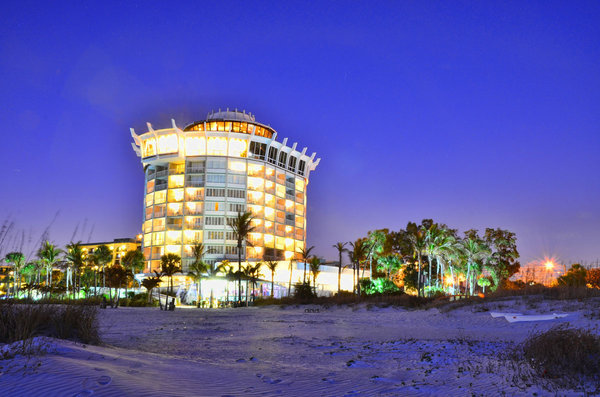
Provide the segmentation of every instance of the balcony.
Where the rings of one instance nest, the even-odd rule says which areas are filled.
[[[197,173],[203,173],[205,172],[205,168],[203,167],[189,167],[186,169],[186,173],[190,174]]]

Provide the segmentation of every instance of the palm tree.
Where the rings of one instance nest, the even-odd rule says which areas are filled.
[[[83,252],[80,241],[76,242],[72,242],[66,245],[65,260],[70,263],[73,270],[74,279],[72,283],[73,287],[73,293],[75,293],[76,278],[75,275],[79,275],[82,267],[84,266],[84,259]]]
[[[200,308],[202,299],[201,292],[201,279],[203,278],[203,274],[207,271],[207,265],[202,261],[193,261],[189,266],[190,270],[187,275],[192,278],[196,285],[197,304],[197,308]]]
[[[293,264],[295,260],[295,259],[293,256],[291,259],[290,257],[289,272],[290,272],[289,279],[288,288],[288,292],[287,296],[289,297],[291,294],[292,277],[293,273]]]
[[[109,247],[105,245],[99,245],[95,250],[93,254],[94,260],[95,263],[102,268],[103,284],[102,283],[103,290],[106,286],[106,281],[105,266],[110,263],[112,263],[113,258],[113,254]]]
[[[339,255],[338,270],[338,294],[340,293],[341,289],[341,280],[342,260],[342,256],[343,252],[347,252],[348,251],[345,247],[347,243],[345,242],[339,242],[333,245],[333,247],[337,250]]]
[[[11,252],[6,255],[5,260],[7,263],[12,264],[13,268],[14,280],[14,295],[17,299],[21,282],[21,272],[24,267],[26,262],[24,254],[20,252]]]
[[[52,271],[54,267],[58,261],[59,256],[62,251],[56,247],[48,241],[45,241],[42,246],[38,252],[38,257],[40,258],[46,269],[46,284],[48,288],[48,292],[50,293],[52,285]]]
[[[155,272],[156,276],[152,277],[148,277],[142,280],[141,285],[147,289],[148,298],[148,302],[150,302],[151,298],[151,291],[161,283],[161,275]]]
[[[205,270],[208,278],[212,278],[216,276],[220,273],[226,272],[229,267],[229,263],[226,259],[217,266],[216,267],[216,263],[207,264]],[[211,286],[209,302],[209,307],[213,309],[214,293],[214,287],[212,282],[210,285]]]
[[[263,275],[260,273],[260,269],[263,264],[262,262],[259,262],[254,265],[248,264],[243,270],[243,275],[246,279],[246,305],[248,305],[248,281],[252,285],[252,289],[253,293],[252,292],[253,303],[255,298],[254,291],[256,287],[256,281]]]
[[[311,247],[299,249],[299,251],[298,251],[301,256],[304,266],[303,284],[305,284],[306,283],[307,265],[308,260],[310,256],[311,251],[315,248],[312,245]]]
[[[271,297],[274,297],[274,276],[278,263],[277,261],[267,261],[266,264],[267,268],[270,270],[271,274]]]
[[[130,250],[125,253],[121,259],[121,264],[125,270],[128,277],[132,278],[139,268],[140,269],[144,267],[145,259],[143,253],[138,249],[134,250]],[[125,284],[125,296],[127,300],[128,294],[128,281]]]
[[[320,273],[321,260],[315,256],[311,258],[310,263],[310,272],[312,273],[313,281],[313,288],[315,295],[317,294],[316,285],[316,280],[317,278]]]
[[[203,261],[203,257],[205,253],[205,249],[204,245],[200,242],[196,241],[192,246],[192,251],[194,258],[194,262],[190,266],[190,270],[188,274],[194,281],[196,284],[197,304],[197,308],[200,308],[201,304],[201,280],[204,274],[207,270],[207,265]]]
[[[161,258],[161,274],[165,276],[169,277],[170,283],[170,288],[168,285],[168,293],[171,294],[173,293],[173,275],[178,272],[182,270],[180,266],[181,261],[181,257],[177,255],[172,253],[165,254]]]
[[[471,275],[471,271],[480,273],[483,261],[492,253],[489,248],[475,233],[471,234],[468,231],[465,238],[460,241],[462,252],[465,257],[467,266],[465,292],[467,295],[467,288],[470,287],[470,293],[473,294],[474,284],[474,275]]]
[[[251,244],[248,240],[249,234],[256,228],[251,224],[254,218],[251,212],[247,211],[243,213],[239,211],[235,218],[228,218],[228,225],[232,230],[237,240],[238,260],[238,303],[241,304],[241,279],[242,271],[241,262],[243,243],[245,242],[249,245]]]
[[[349,243],[353,250],[348,251],[348,255],[351,262],[354,266],[353,275],[354,286],[354,290],[360,295],[360,277],[359,271],[361,262],[366,258],[367,252],[367,246],[363,239],[359,239],[353,243],[351,242]]]
[[[416,257],[418,262],[418,278],[417,282],[418,296],[422,295],[421,291],[422,281],[421,283],[422,263],[422,256],[426,248],[426,234],[424,229],[411,222],[410,221],[406,229],[408,234],[408,238],[411,244],[413,251],[413,257]]]

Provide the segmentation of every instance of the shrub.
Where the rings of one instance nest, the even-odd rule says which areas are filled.
[[[17,341],[27,340],[35,336],[45,336],[77,340],[87,343],[99,343],[97,316],[97,307],[88,305],[58,305],[36,304],[20,304],[16,305],[9,302],[0,304],[0,343],[11,343]]]
[[[369,279],[364,279],[360,280],[361,292],[368,295],[377,294],[388,294],[400,292],[400,289],[390,280],[386,278],[378,278],[373,280]]]
[[[309,301],[315,298],[316,296],[310,284],[311,283],[306,282],[304,283],[296,283],[295,285],[294,294],[294,298],[295,298],[301,301]]]
[[[595,268],[587,271],[586,279],[586,283],[592,288],[600,288],[600,268]]]
[[[561,383],[574,384],[586,379],[600,382],[600,337],[585,329],[568,328],[568,325],[562,324],[544,332],[532,335],[519,346],[517,353],[529,363],[540,376],[551,378]]]

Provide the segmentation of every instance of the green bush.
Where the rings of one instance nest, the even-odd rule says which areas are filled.
[[[373,280],[369,279],[364,279],[360,280],[361,292],[368,295],[379,294],[390,294],[397,293],[401,291],[392,281],[386,278],[378,278]]]
[[[295,284],[294,293],[293,297],[301,301],[309,301],[315,298],[316,296],[310,283],[306,282],[304,283],[297,283]]]

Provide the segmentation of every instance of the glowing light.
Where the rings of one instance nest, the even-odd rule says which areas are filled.
[[[227,141],[225,138],[215,137],[209,137],[207,144],[207,155],[226,155],[227,149]]]
[[[184,175],[171,175],[170,177],[169,175],[168,186],[170,188],[176,188],[183,187],[184,185]]]
[[[149,138],[144,141],[143,148],[143,157],[147,157],[156,155],[156,139],[154,138]]]
[[[264,180],[261,178],[252,177],[248,177],[247,179],[248,187],[249,189],[258,190],[263,190]]]
[[[199,137],[189,136],[185,138],[185,148],[187,156],[193,156],[204,155],[206,152],[206,141],[204,137]]]
[[[233,171],[241,172],[245,172],[246,170],[246,165],[244,161],[238,161],[230,160],[229,163],[229,169]],[[231,152],[230,150],[230,154],[231,156]]]
[[[165,154],[176,153],[178,150],[178,138],[177,134],[169,134],[165,135],[158,136],[158,154]]]
[[[166,245],[165,248],[166,253],[168,253],[179,254],[181,247],[180,245]]]
[[[292,258],[294,254],[294,253],[290,251],[285,251],[285,259],[288,260]]]
[[[245,140],[234,138],[230,138],[229,141],[229,156],[238,157],[246,157],[247,153],[247,143]]]

